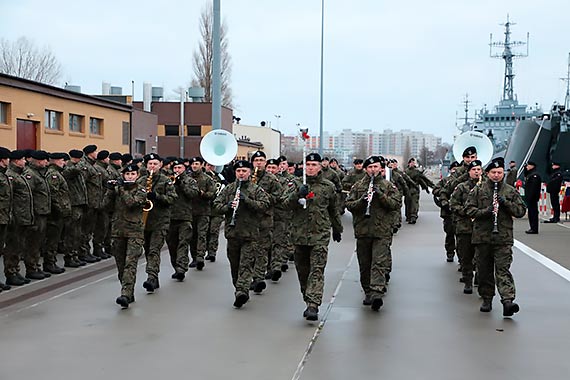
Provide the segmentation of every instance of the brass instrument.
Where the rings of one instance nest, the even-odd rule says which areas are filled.
[[[374,193],[374,188],[373,190],[375,176],[373,174],[371,177],[367,192],[367,204],[365,213],[365,217],[368,218],[371,216],[370,210],[373,197]]]
[[[236,222],[236,215],[240,200],[240,190],[242,181],[238,181],[238,184],[234,198],[232,203],[235,203],[235,207],[233,207],[233,213],[231,219],[229,223],[229,226],[235,226]]]
[[[148,199],[147,199],[144,208],[143,206],[143,211],[142,220],[143,226],[146,226],[146,223],[148,218],[149,212],[153,209],[154,205],[152,201]],[[146,181],[146,185],[145,187],[147,194],[151,192],[152,192],[153,181],[154,173],[153,171],[150,171]]]
[[[257,179],[258,173],[259,168],[257,167],[255,167],[254,172],[251,178],[251,182],[255,184],[257,183],[258,177]]]
[[[225,185],[224,184],[220,182],[216,182],[216,196],[220,196],[219,195],[223,190],[225,187]]]

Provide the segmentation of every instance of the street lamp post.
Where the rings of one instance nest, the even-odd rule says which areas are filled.
[[[320,127],[319,150],[319,154],[323,155],[323,83],[324,75],[323,76],[324,69],[324,0],[322,0],[321,25],[321,45],[320,68]]]

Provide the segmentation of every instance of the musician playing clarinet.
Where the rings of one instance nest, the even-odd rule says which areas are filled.
[[[378,311],[383,304],[382,298],[386,291],[386,276],[390,269],[390,246],[393,232],[392,223],[393,219],[392,212],[401,208],[401,196],[397,188],[389,181],[382,178],[381,171],[385,164],[379,156],[371,156],[365,160],[363,166],[367,175],[353,185],[346,200],[346,207],[353,215],[353,225],[356,242],[357,255],[360,271],[360,282],[365,295],[363,304],[371,307],[373,311]]]
[[[477,268],[479,283],[478,291],[483,301],[480,312],[490,312],[492,308],[492,301],[495,294],[495,281],[503,306],[503,316],[510,317],[519,311],[519,305],[514,302],[516,294],[514,279],[510,271],[510,267],[513,259],[513,217],[519,218],[525,215],[526,207],[521,197],[513,187],[503,182],[504,174],[504,159],[500,157],[492,160],[485,170],[488,179],[472,189],[466,201],[465,212],[473,221],[472,243],[475,247],[475,252],[478,257]]]
[[[215,199],[213,205],[214,211],[225,216],[224,234],[227,241],[227,255],[230,265],[232,280],[235,290],[235,296],[234,307],[241,308],[249,299],[249,291],[253,276],[253,268],[255,257],[255,243],[263,237],[260,232],[259,219],[270,206],[271,202],[268,194],[259,186],[250,181],[252,165],[249,161],[242,160],[236,162],[234,166],[236,181],[228,185]]]

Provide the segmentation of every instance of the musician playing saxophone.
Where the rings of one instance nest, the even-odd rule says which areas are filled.
[[[399,210],[402,202],[400,194],[395,185],[389,181],[382,178],[381,170],[385,163],[379,156],[371,156],[365,160],[363,165],[366,175],[353,185],[346,200],[346,207],[352,213],[354,233],[356,240],[357,256],[360,269],[360,283],[365,294],[364,305],[370,305],[373,310],[378,311],[383,304],[382,298],[386,291],[386,276],[390,270],[390,247],[393,230],[393,218],[390,214],[395,210]]]
[[[503,316],[509,317],[519,311],[519,306],[514,302],[516,294],[514,279],[510,271],[510,267],[513,259],[513,217],[519,218],[525,215],[526,207],[521,197],[513,187],[503,182],[504,174],[504,159],[500,157],[492,160],[485,170],[488,179],[472,189],[467,198],[465,212],[467,216],[474,219],[473,226],[472,242],[475,246],[475,253],[478,257],[477,268],[479,283],[478,291],[483,300],[480,311],[489,313],[492,309],[492,300],[495,294],[495,281],[503,305]]]
[[[235,162],[234,166],[236,181],[228,185],[214,201],[213,206],[215,212],[225,215],[225,227],[224,234],[227,240],[227,256],[230,263],[232,282],[235,288],[235,296],[234,307],[241,308],[249,299],[249,291],[251,282],[253,278],[253,268],[255,256],[255,243],[265,237],[260,234],[260,217],[270,206],[270,199],[268,194],[260,187],[250,181],[252,166],[250,162],[244,160]]]
[[[162,160],[160,156],[155,153],[151,153],[144,156],[144,161],[146,168],[146,175],[141,177],[138,181],[147,189],[147,199],[153,202],[153,208],[148,213],[144,231],[144,250],[147,262],[146,265],[147,280],[143,283],[143,287],[149,292],[154,292],[154,290],[159,288],[160,252],[165,242],[165,239],[169,229],[170,217],[170,207],[174,202],[177,196],[174,186],[170,178],[160,171]]]

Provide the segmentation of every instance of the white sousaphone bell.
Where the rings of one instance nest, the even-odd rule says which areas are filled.
[[[216,129],[207,133],[202,139],[200,146],[200,151],[201,155],[205,161],[215,166],[222,166],[233,160],[237,153],[238,149],[237,141],[233,134],[223,129]]]
[[[475,131],[467,131],[458,136],[455,141],[453,147],[453,154],[456,160],[460,162],[465,149],[472,146],[476,148],[478,160],[480,160],[484,166],[491,161],[494,151],[493,143],[485,134]]]

